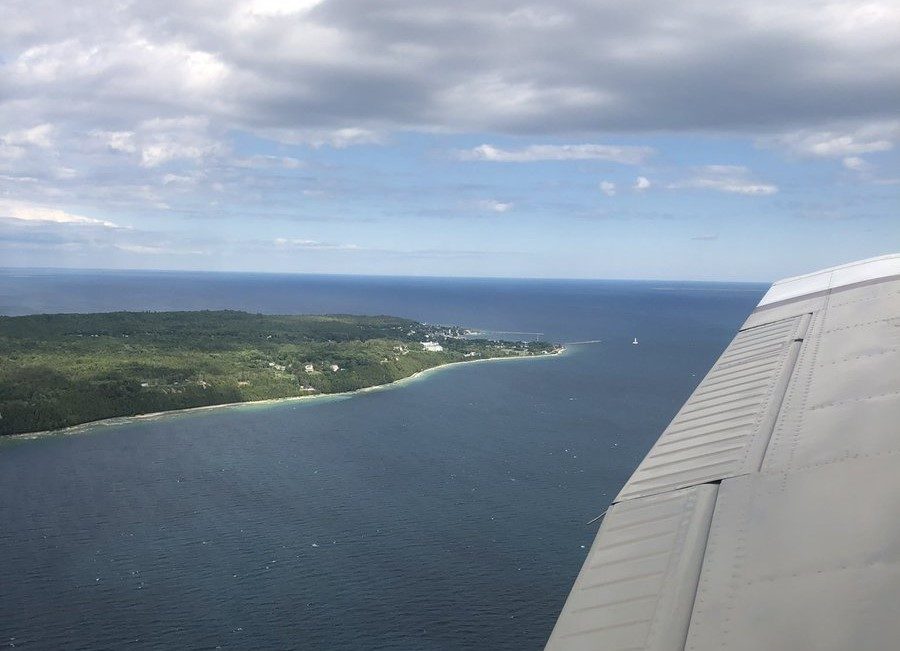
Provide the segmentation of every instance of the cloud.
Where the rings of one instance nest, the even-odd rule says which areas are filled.
[[[609,197],[616,196],[616,183],[606,180],[600,181],[599,187],[602,193]]]
[[[304,167],[304,162],[294,157],[286,156],[260,155],[253,155],[246,158],[232,160],[232,163],[237,167],[242,167],[250,169],[266,169],[273,168],[296,169]]]
[[[207,255],[210,253],[202,249],[187,249],[162,245],[119,244],[113,244],[114,248],[124,252],[133,253],[140,255],[151,255],[155,256],[164,255],[177,255],[181,256],[188,255]]]
[[[696,241],[715,241],[719,239],[719,236],[716,234],[704,234],[691,237],[691,240]]]
[[[868,170],[871,166],[867,161],[857,156],[848,156],[843,159],[842,163],[845,168],[849,170],[860,172]]]
[[[133,138],[139,143],[137,149],[140,153],[140,164],[144,167],[156,167],[172,161],[182,160],[197,161],[223,153],[226,147],[207,135],[209,123],[207,118],[200,116],[187,116],[187,117],[164,119],[156,118],[142,122]]]
[[[900,179],[883,176],[876,167],[869,161],[858,156],[849,156],[843,158],[841,162],[844,168],[852,172],[858,180],[875,185],[888,186],[900,184]]]
[[[800,156],[829,158],[852,157],[865,154],[892,150],[896,141],[900,139],[900,121],[884,122],[880,121],[860,126],[828,129],[829,130],[804,130],[789,132],[761,142],[765,144],[773,144],[787,149],[793,153]]]
[[[281,127],[265,128],[258,130],[258,135],[283,144],[304,145],[317,149],[328,147],[339,149],[367,145],[382,145],[387,143],[389,139],[387,131],[357,127],[348,127],[329,129],[302,129],[302,121],[298,121],[297,127]]]
[[[352,146],[372,144],[382,144],[385,140],[384,134],[373,130],[353,127],[348,127],[326,132],[314,132],[299,140],[317,148],[327,146],[338,148],[344,148]]]
[[[45,206],[0,200],[0,245],[5,251],[3,255],[30,264],[55,265],[78,258],[90,266],[100,266],[112,259],[122,260],[124,254],[141,265],[141,258],[153,257],[210,255],[210,247],[223,243],[214,232],[199,237],[182,233],[170,233],[117,226],[111,222],[83,216]]]
[[[649,179],[643,176],[638,176],[632,188],[633,190],[639,192],[645,191],[651,187],[651,183]]]
[[[109,131],[95,130],[90,135],[101,142],[111,151],[116,152],[133,153],[138,150],[134,140],[134,132],[130,131]]]
[[[848,214],[846,211],[823,207],[811,207],[797,211],[797,216],[804,219],[820,221],[836,221],[848,219]]]
[[[115,223],[108,221],[71,213],[60,209],[13,200],[0,199],[0,218],[32,222],[51,222],[60,224],[100,226],[107,228],[119,228]]]
[[[364,247],[353,244],[339,244],[322,242],[317,240],[288,238],[278,238],[273,241],[257,241],[252,243],[266,250],[270,250],[273,243],[278,250],[285,251],[296,250],[319,251],[355,252],[370,258],[407,258],[440,259],[473,258],[513,255],[522,255],[521,251],[508,251],[498,250],[490,251],[442,248],[438,249],[427,248],[419,249],[371,247]]]
[[[52,137],[54,129],[52,124],[46,123],[27,128],[8,132],[0,138],[3,144],[15,147],[25,147],[32,146],[46,149],[53,146]]]
[[[364,249],[356,244],[340,244],[328,243],[310,239],[290,238],[279,237],[272,241],[277,248],[284,248],[308,250],[319,251],[359,251]]]
[[[54,129],[53,125],[47,123],[9,131],[0,136],[0,169],[14,169],[18,161],[27,161],[35,157],[35,149],[51,150],[53,144],[52,137]]]
[[[384,0],[220,0],[212,12],[208,0],[156,0],[152,2],[13,0],[5,4],[0,29],[0,197],[49,208],[27,224],[58,224],[57,232],[111,230],[98,215],[134,225],[178,224],[178,231],[248,232],[257,227],[279,229],[259,235],[272,251],[274,236],[291,232],[289,222],[321,220],[318,246],[339,246],[345,236],[327,231],[335,220],[389,220],[424,207],[436,209],[473,208],[481,198],[516,197],[516,212],[538,207],[548,193],[567,193],[578,182],[537,177],[511,163],[571,161],[571,171],[617,180],[619,194],[643,191],[637,173],[655,176],[649,192],[668,185],[747,195],[774,194],[776,185],[747,171],[689,170],[663,180],[668,171],[637,167],[625,178],[604,169],[612,165],[646,165],[656,154],[643,144],[651,137],[676,151],[688,139],[722,135],[725,149],[738,152],[747,137],[807,157],[866,160],[889,171],[894,156],[879,155],[900,142],[900,38],[900,6],[888,0],[702,1],[589,2],[577,0],[525,3],[508,0]],[[458,146],[457,158],[481,163],[446,167],[419,154],[439,137],[444,150]],[[450,196],[446,186],[464,175],[479,175],[486,186]],[[332,153],[327,150],[385,144],[398,143],[390,153]],[[146,237],[117,243],[161,248],[167,239]],[[799,173],[795,187],[822,182]],[[567,200],[588,202],[581,187]]]
[[[499,213],[504,213],[508,212],[514,208],[514,204],[511,202],[503,202],[491,199],[492,200],[485,200],[478,202],[479,209]]]
[[[135,160],[141,167],[152,168],[174,161],[184,160],[198,162],[210,157],[222,155],[227,152],[227,147],[209,134],[210,123],[208,118],[203,116],[183,116],[175,118],[155,118],[142,121],[132,130],[113,130],[95,129],[90,132],[90,137],[110,152],[136,156]]]
[[[518,150],[507,150],[498,148],[488,144],[483,144],[472,149],[455,152],[458,160],[522,163],[548,161],[598,160],[622,164],[635,165],[644,162],[653,152],[652,148],[647,147],[594,144],[559,145],[532,145]]]
[[[754,196],[772,195],[778,192],[778,187],[773,184],[761,182],[754,179],[746,167],[729,165],[709,165],[697,169],[695,175],[688,179],[669,184],[669,189],[706,189],[735,194]]]
[[[264,18],[288,16],[309,11],[316,6],[321,4],[322,0],[251,0],[244,5],[243,10],[247,16]]]
[[[101,0],[83,1],[76,12],[64,0],[48,0],[39,3],[9,2],[0,34],[6,46],[0,67],[7,123],[14,112],[31,120],[122,131],[150,118],[205,114],[222,130],[325,132],[350,131],[352,137],[336,136],[334,142],[356,142],[358,133],[404,130],[490,132],[525,134],[711,130],[780,130],[796,125],[847,121],[868,122],[895,114],[900,94],[900,71],[894,63],[900,54],[900,8],[889,0],[782,3],[775,0],[607,3],[560,0],[544,5],[470,0],[393,0],[374,6],[366,0],[222,0],[211,13],[205,0],[110,4]]]

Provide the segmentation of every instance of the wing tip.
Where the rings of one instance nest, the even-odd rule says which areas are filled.
[[[894,253],[857,261],[775,281],[757,306],[761,307],[824,292],[833,289],[865,282],[876,281],[890,277],[900,275],[900,253]]]

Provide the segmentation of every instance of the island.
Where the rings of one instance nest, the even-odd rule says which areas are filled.
[[[122,312],[79,314],[46,314],[0,318],[0,435],[49,431],[100,420],[216,405],[342,393],[388,384],[434,367],[468,361],[503,358],[519,358],[559,353],[563,347],[546,341],[516,342],[482,339],[466,328],[431,325],[392,316],[320,315],[268,315],[234,311],[193,311],[185,312]]]

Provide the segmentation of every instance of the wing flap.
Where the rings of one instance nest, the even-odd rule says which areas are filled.
[[[717,486],[703,485],[659,495],[636,499],[612,506],[609,511],[548,643],[547,648],[572,650],[601,649],[612,651],[640,648],[667,651],[682,650],[687,631],[693,598],[713,511]]]

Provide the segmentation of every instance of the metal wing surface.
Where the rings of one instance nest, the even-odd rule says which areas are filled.
[[[607,514],[547,644],[548,650],[638,651],[785,650],[877,651],[900,648],[900,254],[870,259],[776,282],[621,490]]]

